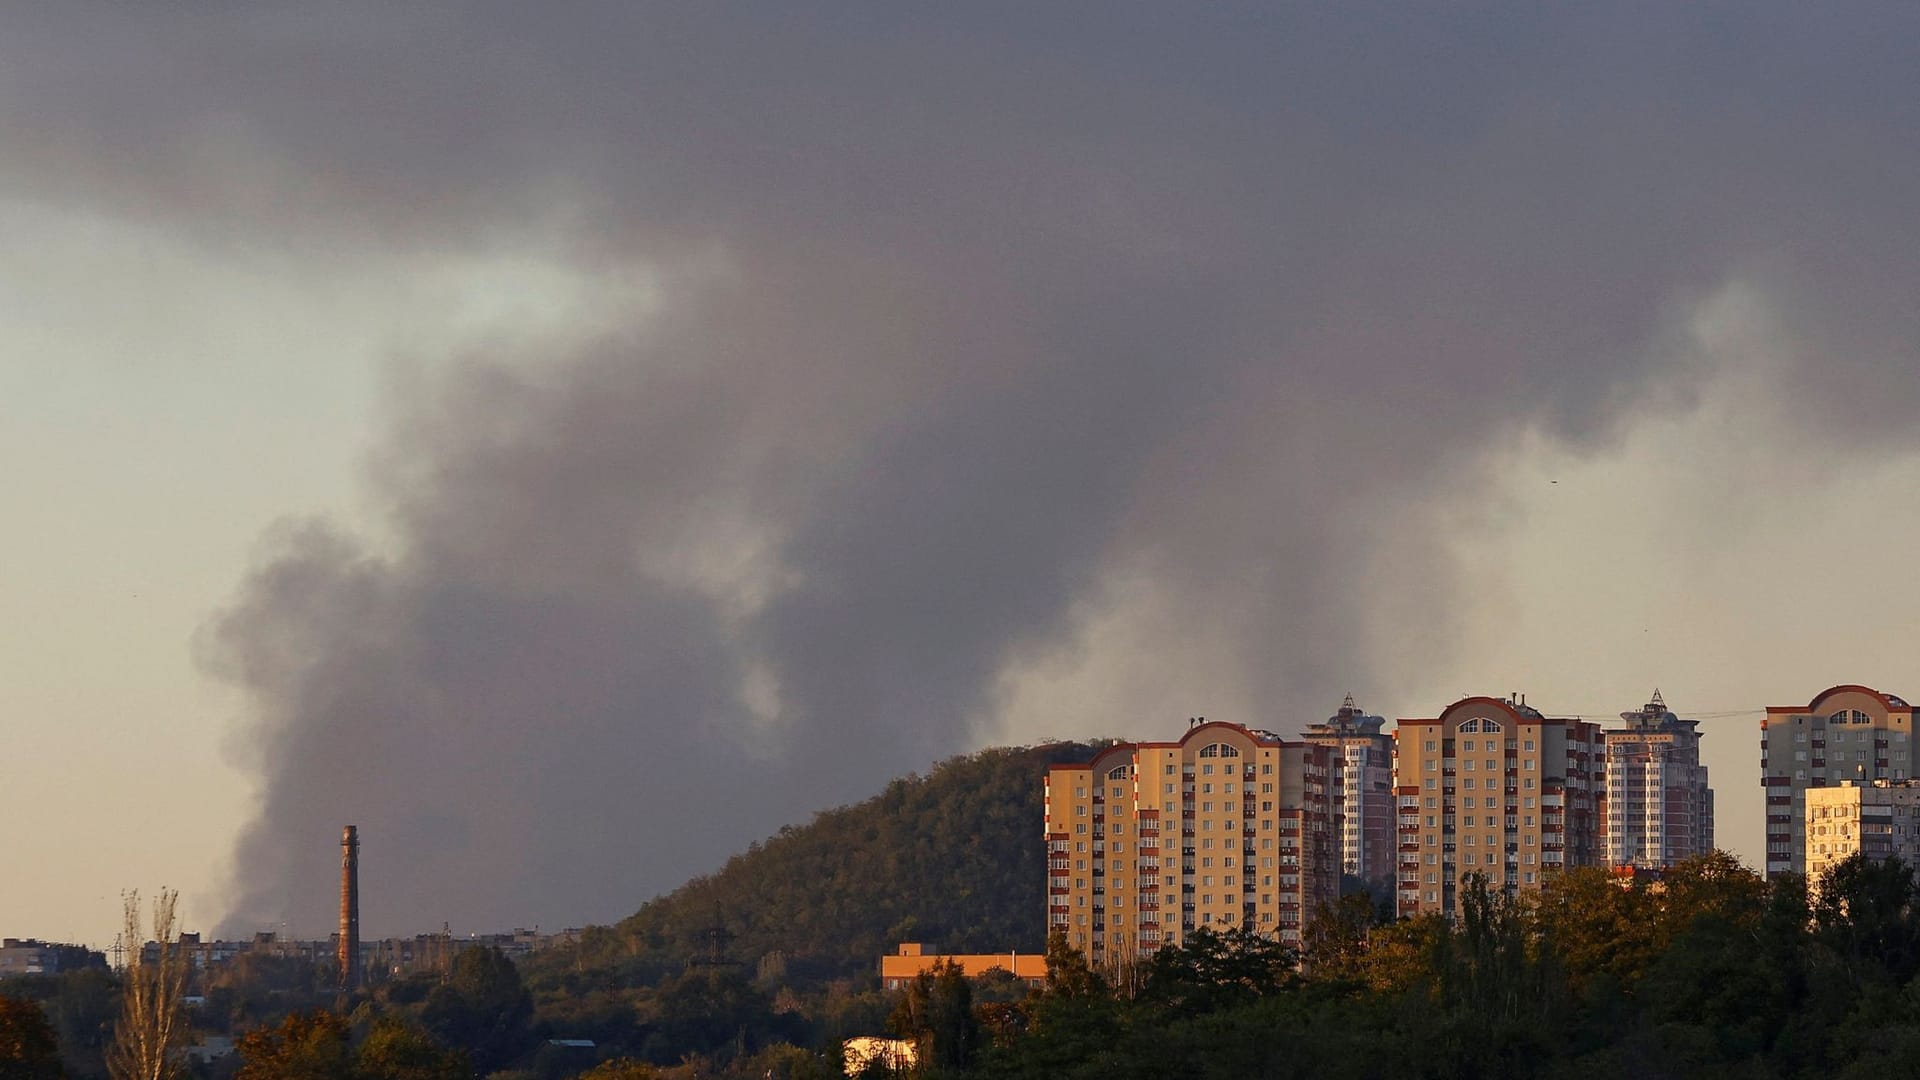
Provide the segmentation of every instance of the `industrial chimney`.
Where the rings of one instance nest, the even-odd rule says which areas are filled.
[[[358,987],[360,979],[358,885],[357,855],[358,851],[357,827],[353,825],[343,827],[339,933],[338,938],[338,967],[341,991],[350,991]]]

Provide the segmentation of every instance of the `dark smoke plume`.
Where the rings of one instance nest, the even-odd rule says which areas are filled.
[[[9,191],[161,220],[212,243],[457,252],[519,242],[557,244],[576,267],[655,283],[624,326],[542,352],[465,356],[401,400],[372,470],[392,541],[368,541],[323,521],[286,524],[202,642],[210,666],[245,692],[264,802],[240,844],[230,929],[325,926],[332,837],[349,820],[363,829],[370,932],[610,919],[778,826],[989,736],[1019,672],[1081,649],[1089,620],[1121,614],[1146,678],[1256,710],[1253,721],[1292,730],[1350,690],[1381,690],[1445,645],[1456,528],[1471,528],[1483,468],[1531,429],[1578,447],[1606,447],[1631,409],[1680,407],[1715,370],[1688,335],[1690,313],[1728,287],[1751,289],[1797,337],[1783,384],[1813,428],[1857,421],[1861,445],[1910,444],[1915,433],[1919,32],[1910,15],[1839,20],[1802,7],[1447,15],[1351,5],[1282,17],[1260,7],[855,9],[467,6],[455,21],[384,6],[175,16],[52,9],[22,21],[0,80]],[[1167,717],[1062,717],[1061,730],[1149,730]]]

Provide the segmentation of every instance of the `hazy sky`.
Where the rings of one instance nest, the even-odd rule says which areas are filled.
[[[1711,5],[1451,12],[1357,5],[1278,15],[1266,5],[872,7],[537,5],[130,10],[69,4],[11,15],[0,49],[0,513],[8,526],[0,634],[1,811],[11,872],[0,886],[0,931],[98,941],[111,936],[121,887],[180,886],[189,927],[327,932],[341,823],[361,825],[368,934],[608,921],[774,830],[955,751],[1051,736],[1165,737],[1196,713],[1294,732],[1353,692],[1370,712],[1429,717],[1462,694],[1523,691],[1545,711],[1612,717],[1660,687],[1675,710],[1706,721],[1723,845],[1759,860],[1756,712],[1846,681],[1920,694],[1920,507],[1920,18],[1904,6]]]

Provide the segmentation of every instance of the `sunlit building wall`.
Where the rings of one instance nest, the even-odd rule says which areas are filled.
[[[1825,690],[1805,706],[1768,706],[1761,733],[1761,778],[1766,794],[1766,870],[1769,875],[1806,872],[1806,795],[1810,790],[1837,785],[1843,779],[1865,784],[1879,780],[1901,781],[1912,778],[1913,708],[1902,698],[1863,686],[1847,684]]]
[[[1545,716],[1517,695],[1512,699],[1472,697],[1453,703],[1436,718],[1400,719],[1394,737],[1398,833],[1397,909],[1402,916],[1436,913],[1453,917],[1470,878],[1479,874],[1493,891],[1511,894],[1538,887],[1544,875],[1562,868],[1596,864],[1601,856],[1597,804],[1604,758],[1600,729],[1589,721]]]
[[[1333,844],[1335,812],[1328,795],[1333,750],[1230,723],[1195,721],[1179,741],[1110,746],[1088,763],[1051,766],[1046,777],[1044,827],[1048,849],[1048,925],[1099,964],[1142,955],[1205,927],[1223,931],[1247,926],[1295,946],[1314,909],[1337,898],[1339,863]]]
[[[1395,820],[1392,765],[1393,739],[1382,730],[1384,718],[1365,714],[1348,695],[1336,713],[1326,721],[1309,726],[1304,736],[1306,742],[1332,749],[1331,797],[1337,814],[1336,846],[1341,863],[1340,872],[1389,889],[1394,877]]]
[[[1920,866],[1920,782],[1910,780],[1866,782],[1844,781],[1835,786],[1809,789],[1805,794],[1805,843],[1804,860],[1807,874],[1815,888],[1834,865],[1858,853],[1874,861],[1896,856],[1911,866]]]
[[[1605,777],[1607,789],[1603,827],[1605,858],[1609,866],[1657,871],[1714,849],[1714,802],[1706,767],[1700,763],[1700,735],[1697,721],[1683,720],[1667,709],[1657,689],[1650,702],[1640,709],[1620,714],[1626,727],[1605,732]]]

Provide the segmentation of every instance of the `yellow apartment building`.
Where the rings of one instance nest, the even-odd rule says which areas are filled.
[[[1808,789],[1805,793],[1805,849],[1803,857],[1810,884],[1817,889],[1820,879],[1836,864],[1858,853],[1876,861],[1896,856],[1910,866],[1920,866],[1920,782],[1879,780],[1869,782],[1843,781],[1835,786]]]
[[[1595,865],[1601,857],[1599,824],[1603,810],[1603,744],[1599,726],[1585,720],[1545,716],[1517,695],[1512,699],[1477,696],[1456,701],[1435,718],[1400,719],[1394,737],[1398,835],[1397,908],[1402,917],[1430,913],[1453,916],[1469,875],[1481,874],[1492,889],[1512,894],[1538,886],[1544,874],[1569,866]]]
[[[1761,733],[1761,771],[1767,806],[1767,875],[1808,872],[1807,796],[1810,791],[1850,781],[1866,786],[1880,780],[1899,782],[1913,778],[1913,708],[1903,699],[1859,684],[1846,684],[1824,690],[1806,706],[1768,706]]]
[[[1114,745],[1085,763],[1053,765],[1046,776],[1044,829],[1048,856],[1047,924],[1097,964],[1122,961],[1178,941],[1202,926],[1225,931],[1245,925],[1298,947],[1302,928],[1317,907],[1337,899],[1339,865],[1329,781],[1335,748],[1294,741],[1240,725],[1200,719],[1176,741]]]

